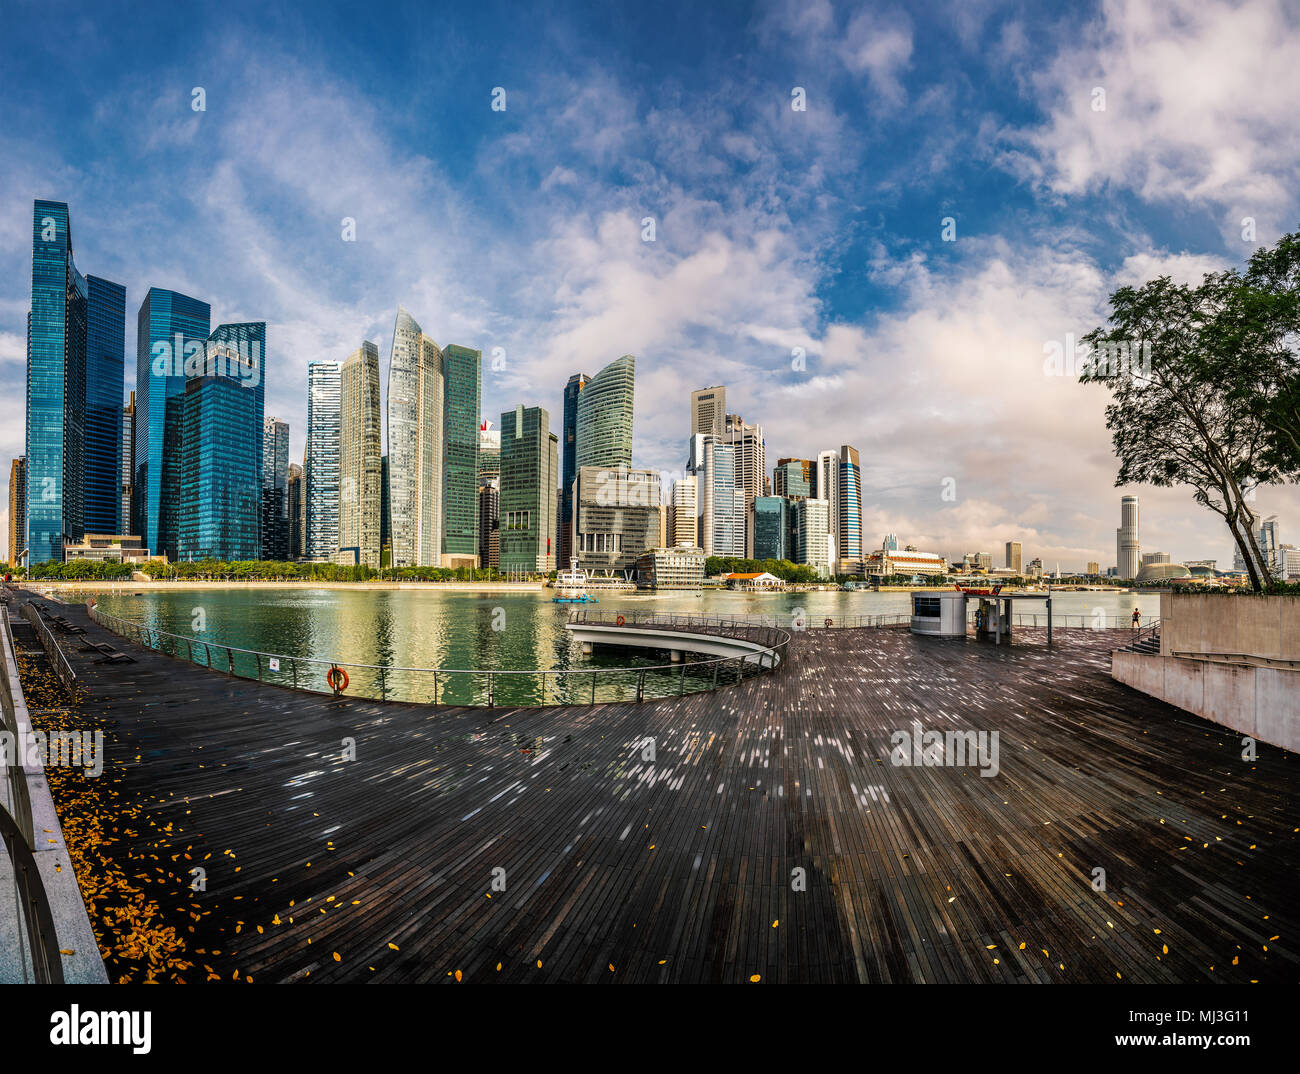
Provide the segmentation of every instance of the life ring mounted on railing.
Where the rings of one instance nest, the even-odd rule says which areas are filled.
[[[625,625],[625,617],[621,614],[616,617],[616,625],[621,627],[621,626]]]
[[[827,617],[824,621],[824,626],[829,629],[833,627],[833,620],[831,617]]]
[[[350,681],[347,672],[336,665],[332,665],[330,669],[326,674],[326,680],[336,696],[340,696],[348,686]]]

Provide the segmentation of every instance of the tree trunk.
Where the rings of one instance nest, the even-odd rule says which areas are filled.
[[[1243,499],[1237,499],[1233,505],[1229,521],[1230,529],[1242,555],[1253,590],[1258,594],[1271,583],[1271,576],[1260,552],[1255,537],[1253,526],[1256,516]]]

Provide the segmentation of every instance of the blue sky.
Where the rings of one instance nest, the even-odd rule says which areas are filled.
[[[483,349],[485,416],[521,402],[546,406],[557,422],[564,380],[632,352],[639,359],[635,463],[672,472],[683,465],[691,388],[726,383],[730,409],[765,426],[770,462],[851,442],[863,452],[865,534],[874,543],[886,531],[943,554],[1000,549],[1011,538],[1050,565],[1112,564],[1121,491],[1142,497],[1143,549],[1231,560],[1221,527],[1182,490],[1115,489],[1102,390],[1043,374],[1044,346],[1099,324],[1110,289],[1166,272],[1187,279],[1240,260],[1299,223],[1300,19],[1278,0],[1152,4],[1121,0],[1054,11],[1022,3],[838,4],[825,0],[755,4],[477,4],[435,10],[424,4],[41,4],[4,0],[0,61],[0,392],[23,398],[32,198],[68,201],[78,268],[128,286],[128,383],[134,378],[135,312],[148,286],[171,287],[211,302],[214,321],[268,321],[267,410],[291,422],[293,458],[301,459],[307,362],[343,358],[369,337],[386,363],[399,301],[437,341]],[[1300,497],[1292,489],[1260,491],[1258,507],[1281,517],[1284,541],[1300,536]],[[21,402],[0,430],[4,459],[23,451]],[[341,241],[342,218],[355,218],[357,242]],[[192,88],[205,89],[206,111],[192,111]],[[642,242],[643,218],[655,218],[655,242]],[[506,110],[491,110],[494,87],[506,89]],[[942,241],[943,218],[956,220],[956,241]],[[791,109],[793,88],[805,90],[807,111]],[[792,369],[793,348],[807,352],[806,369]]]

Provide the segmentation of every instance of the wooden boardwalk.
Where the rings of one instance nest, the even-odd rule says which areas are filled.
[[[918,638],[897,629],[796,634],[785,668],[732,689],[652,702],[541,709],[457,709],[332,699],[229,678],[120,642],[138,663],[97,665],[63,638],[83,689],[82,716],[107,729],[113,815],[103,817],[109,853],[145,878],[197,967],[186,980],[693,982],[1068,982],[1297,981],[1300,799],[1296,756],[1262,745],[1256,762],[1242,761],[1240,737],[1111,682],[1107,667],[1118,632],[1058,631],[1051,651],[1032,630],[1007,647]],[[890,764],[890,734],[922,729],[998,731],[1000,774],[986,779],[977,767],[903,767]],[[74,607],[66,613],[96,640],[114,640]],[[191,892],[189,868],[206,869],[207,891]],[[343,760],[344,739],[355,740],[356,760]],[[1105,891],[1092,889],[1096,868],[1105,869]],[[643,760],[644,739],[654,739],[655,760]]]

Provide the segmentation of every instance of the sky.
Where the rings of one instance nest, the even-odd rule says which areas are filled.
[[[0,1],[0,374],[2,464],[24,451],[25,318],[30,304],[32,200],[67,201],[78,269],[127,286],[127,390],[135,376],[135,313],[151,285],[208,300],[214,322],[267,321],[266,411],[290,422],[292,460],[302,462],[308,362],[343,359],[368,338],[379,346],[383,382],[399,302],[434,340],[483,350],[483,416],[522,404],[545,406],[558,429],[565,381],[630,353],[637,357],[634,465],[680,473],[686,457],[691,389],[726,384],[729,410],[764,426],[769,463],[851,443],[862,452],[864,543],[877,548],[884,533],[951,558],[1018,540],[1050,569],[1113,564],[1121,494],[1140,496],[1142,550],[1231,564],[1232,544],[1221,522],[1182,489],[1116,488],[1103,389],[1045,369],[1049,351],[1104,323],[1110,292],[1163,274],[1192,283],[1300,227],[1300,9],[1278,0],[1040,5],[982,0],[897,4],[778,0],[769,3],[287,4]],[[1260,489],[1255,508],[1278,517],[1282,540],[1300,544],[1300,495],[1295,487]]]

